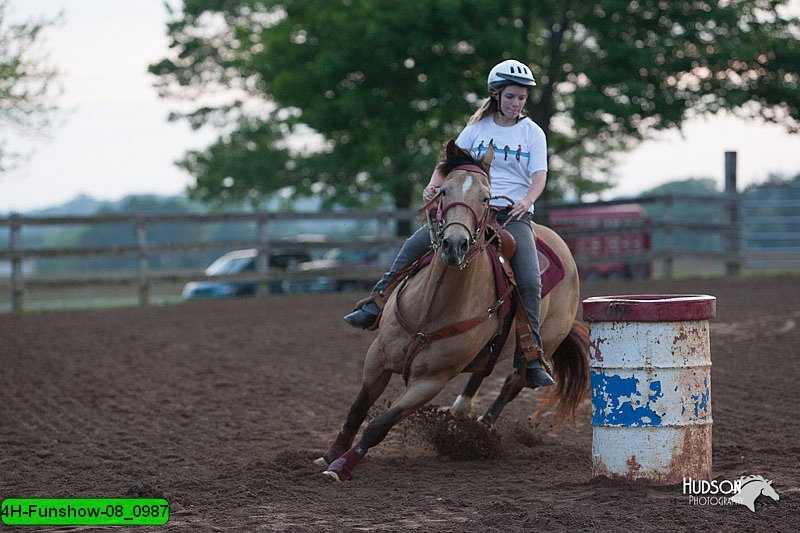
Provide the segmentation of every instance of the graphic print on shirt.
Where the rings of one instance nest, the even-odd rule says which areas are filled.
[[[523,158],[530,159],[530,152],[522,152],[522,147],[519,143],[516,150],[512,150],[510,146],[506,145],[502,148],[496,144],[492,144],[496,154],[503,153],[503,159],[507,161],[510,154],[512,154],[518,163],[521,163],[521,159]],[[472,150],[473,156],[477,159],[481,159],[483,153],[488,150],[485,140],[481,140],[480,144]]]

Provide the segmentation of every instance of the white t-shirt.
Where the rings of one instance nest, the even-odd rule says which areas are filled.
[[[476,123],[467,125],[455,141],[458,146],[469,151],[474,157],[479,158],[486,152],[490,141],[494,144],[494,159],[491,166],[491,194],[506,196],[516,201],[522,199],[528,192],[532,183],[531,177],[534,172],[547,169],[547,147],[545,134],[541,128],[527,117],[510,126],[501,126],[495,123],[491,115]],[[502,200],[493,200],[492,205],[507,207],[508,203]],[[529,210],[533,213],[533,204]]]

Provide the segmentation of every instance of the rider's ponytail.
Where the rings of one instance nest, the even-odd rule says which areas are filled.
[[[468,124],[472,124],[480,121],[498,111],[499,111],[498,103],[496,98],[488,97],[483,100],[482,104],[469,119]]]

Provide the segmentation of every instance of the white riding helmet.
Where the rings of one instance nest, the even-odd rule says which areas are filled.
[[[515,60],[506,60],[493,67],[488,76],[487,84],[490,96],[497,97],[502,89],[509,85],[518,85],[526,87],[534,87],[536,83],[530,70],[525,64]]]

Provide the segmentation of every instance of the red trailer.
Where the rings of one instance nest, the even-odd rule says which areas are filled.
[[[642,255],[651,249],[651,237],[649,232],[641,227],[647,219],[642,205],[631,203],[626,204],[569,208],[556,208],[549,211],[549,224],[556,231],[561,233],[579,265],[581,280],[590,281],[605,279],[645,279],[651,276],[651,261],[641,259]],[[569,234],[577,231],[583,232],[580,236]],[[592,260],[603,258],[609,261],[597,262]]]

